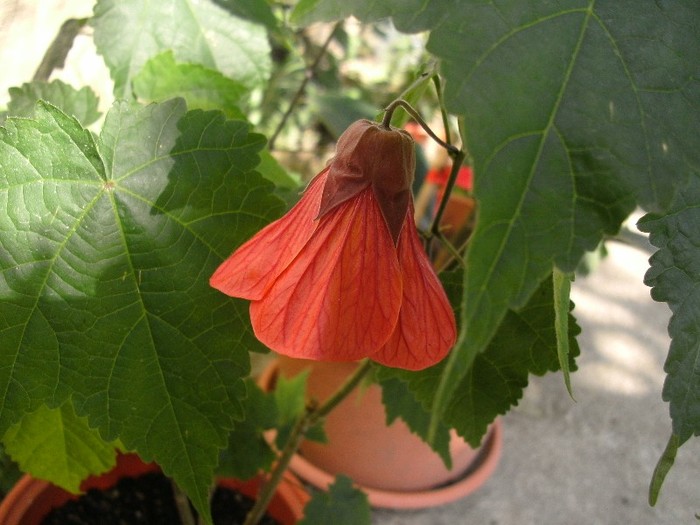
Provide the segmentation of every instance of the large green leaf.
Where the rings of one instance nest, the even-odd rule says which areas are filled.
[[[545,2],[527,4],[515,0],[498,2],[464,1],[454,6],[452,14],[432,30],[427,48],[443,60],[448,110],[465,116],[466,141],[474,160],[479,215],[466,257],[463,323],[456,347],[450,357],[436,400],[436,414],[446,409],[457,385],[492,337],[509,308],[520,309],[552,270],[553,264],[565,272],[573,271],[586,250],[594,249],[604,235],[613,234],[637,204],[653,210],[666,208],[688,171],[700,167],[700,148],[696,147],[700,126],[700,82],[696,57],[700,55],[700,4],[694,1],[667,3],[633,0]]]
[[[661,215],[646,215],[639,223],[639,229],[650,233],[650,242],[660,249],[650,258],[651,266],[645,277],[645,283],[652,287],[652,296],[655,300],[667,302],[673,314],[669,324],[669,331],[672,341],[665,367],[667,375],[663,390],[663,399],[669,402],[674,434],[678,437],[678,446],[682,444],[694,434],[700,436],[700,334],[697,329],[700,324],[700,207],[700,177],[693,176],[677,197],[667,214]]]
[[[94,38],[98,51],[102,54],[115,82],[115,96],[124,97],[131,93],[131,80],[149,58],[171,49],[178,61],[199,64],[219,71],[251,88],[258,86],[268,78],[271,66],[270,49],[265,31],[262,27],[236,17],[208,0],[193,2],[186,0],[153,0],[146,2],[139,0],[99,0],[95,7],[93,23],[95,30]]]
[[[217,4],[237,16],[263,25],[270,29],[275,29],[278,24],[277,20],[272,11],[270,3],[266,0],[212,0]]]
[[[379,2],[369,2],[365,0],[300,0],[292,12],[291,21],[296,24],[305,26],[315,22],[340,20],[352,15],[366,22],[375,21],[391,16],[399,29],[403,31],[414,32],[430,28],[434,26],[445,17],[450,16],[456,0],[386,0]]]
[[[246,393],[241,377],[250,371],[246,349],[257,344],[250,331],[245,303],[225,297],[208,286],[208,278],[227,254],[281,211],[282,202],[271,194],[273,186],[253,171],[265,138],[249,133],[246,122],[228,121],[218,112],[187,111],[181,99],[145,107],[119,102],[109,112],[98,141],[75,120],[47,103],[38,104],[35,119],[10,119],[0,133],[0,205],[8,212],[0,216],[0,276],[0,433],[45,402],[55,407],[71,396],[79,416],[86,415],[106,440],[118,439],[147,460],[155,459],[188,493],[200,512],[208,513],[207,491],[220,449],[225,446],[235,418],[243,417],[240,400]]]
[[[438,421],[440,432],[429,436],[428,427],[415,427],[425,440],[443,439],[443,423],[456,429],[459,434],[474,447],[478,446],[489,426],[498,415],[505,414],[510,408],[518,403],[527,384],[530,374],[540,375],[560,369],[560,364],[555,323],[553,280],[548,278],[538,289],[526,306],[516,311],[509,311],[486,350],[477,356],[473,365],[456,386],[454,396]],[[445,371],[446,361],[419,372],[383,368],[380,372],[380,379],[394,377],[406,382],[409,389],[428,414],[435,401],[436,390]],[[580,353],[575,337],[581,331],[568,309],[574,307],[569,302],[565,318],[568,325],[568,345],[567,366],[569,370],[576,370],[574,359]],[[441,273],[442,282],[451,301],[458,304],[462,294],[462,271]],[[401,404],[394,400],[387,400],[394,410],[401,410]]]

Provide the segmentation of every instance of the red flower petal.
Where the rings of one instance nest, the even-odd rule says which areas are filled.
[[[383,345],[394,330],[402,301],[402,280],[396,249],[370,187],[355,197],[341,204],[320,219],[317,229],[297,257],[274,282],[261,300],[252,302],[250,310],[252,325],[259,340],[277,352],[294,357],[318,360],[337,361],[356,360],[372,354]]]
[[[419,370],[434,365],[443,359],[455,343],[456,335],[456,326],[453,310],[424,250],[411,217],[413,216],[413,206],[411,206],[399,240],[398,255],[403,277],[403,296],[401,309],[395,330],[387,342],[371,359],[387,366],[411,370]]]
[[[313,233],[317,225],[314,219],[318,214],[322,193],[328,171],[326,168],[310,182],[302,198],[285,216],[270,224],[241,246],[226,260],[219,267],[210,279],[210,285],[228,295],[253,300],[262,298],[266,290],[301,250]]]

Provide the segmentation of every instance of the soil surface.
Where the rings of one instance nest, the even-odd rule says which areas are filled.
[[[42,521],[43,525],[180,525],[181,521],[176,510],[170,481],[160,473],[151,473],[133,478],[124,478],[114,487],[108,491],[90,490],[76,500],[71,500],[63,506],[55,509]],[[246,514],[253,504],[253,500],[244,495],[226,488],[219,487],[215,490],[212,501],[212,512],[214,525],[234,525],[243,524]],[[267,525],[277,525],[276,521],[266,515],[260,523]]]

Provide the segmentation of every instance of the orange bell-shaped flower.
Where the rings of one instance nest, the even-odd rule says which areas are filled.
[[[324,170],[313,179],[299,202],[283,217],[267,226],[239,248],[219,267],[210,280],[211,285],[226,294],[251,300],[250,314],[256,338],[278,353],[299,358],[329,361],[350,361],[367,357],[387,366],[416,370],[428,367],[443,359],[454,343],[456,335],[454,313],[425,253],[414,225],[411,186],[415,165],[413,141],[406,132],[361,119],[351,125],[339,139],[335,156]]]

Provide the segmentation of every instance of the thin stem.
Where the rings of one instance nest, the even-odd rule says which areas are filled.
[[[460,254],[458,250],[444,235],[441,231],[436,232],[438,233],[433,233],[450,253],[451,258],[446,263],[442,268],[438,269],[438,273],[447,266],[454,260],[464,269],[466,265]]]
[[[306,68],[304,78],[292,99],[287,109],[278,125],[270,138],[268,145],[269,150],[273,150],[277,139],[288,119],[291,115],[294,109],[301,99],[308,83],[312,78],[315,71],[326,52],[339,27],[342,25],[342,21],[335,23],[329,35],[324,42],[318,54],[310,65]]]
[[[443,123],[443,127],[445,131],[445,139],[448,144],[452,143],[448,116],[445,107],[443,100],[441,82],[438,75],[433,75],[433,82],[435,86],[436,91],[442,119]]]
[[[256,525],[264,515],[267,508],[289,465],[294,454],[298,449],[309,427],[306,415],[300,418],[293,428],[287,440],[277,463],[271,473],[269,478],[263,485],[257,496],[256,502],[247,515],[244,525]]]
[[[298,420],[292,430],[279,457],[278,461],[272,471],[269,478],[265,483],[258,494],[256,502],[246,518],[244,525],[256,525],[264,514],[293,456],[297,451],[309,430],[332,411],[335,407],[347,397],[362,380],[371,368],[370,360],[365,360],[346,381],[322,405],[309,405],[304,413]]]
[[[419,74],[419,76],[414,80],[413,80],[409,86],[405,88],[397,98],[405,100],[410,94],[416,88],[423,83],[430,80],[430,78],[436,75],[437,67],[437,61],[432,60],[427,66],[425,71]]]
[[[389,129],[391,120],[394,112],[398,107],[402,107],[426,132],[430,137],[442,147],[446,149],[450,155],[454,155],[458,154],[460,150],[453,145],[446,142],[437,136],[420,115],[408,102],[402,99],[396,99],[385,108],[385,114],[381,123],[381,126]]]
[[[197,525],[190,506],[189,500],[185,494],[173,480],[171,480],[171,485],[176,507],[182,525]]]
[[[325,417],[352,392],[357,385],[362,381],[371,368],[371,362],[366,358],[354,372],[338,389],[338,390],[322,404],[311,414],[312,424],[316,424],[321,418]]]
[[[430,231],[433,235],[438,235],[440,223],[456,181],[464,159],[465,153],[458,149],[452,160],[452,168],[442,196],[441,201],[432,223]]]

